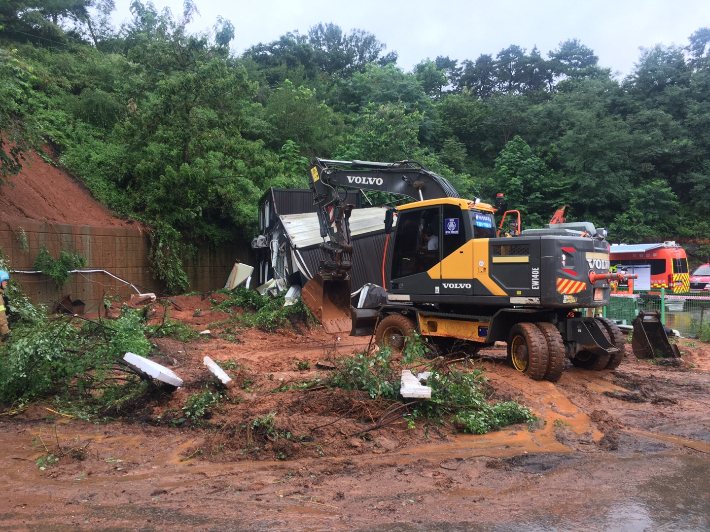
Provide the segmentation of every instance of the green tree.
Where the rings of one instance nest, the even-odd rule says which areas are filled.
[[[363,113],[357,116],[354,121],[352,133],[347,134],[343,145],[336,150],[335,154],[337,158],[348,160],[396,161],[412,158],[419,145],[418,135],[422,117],[418,111],[408,112],[404,104],[394,104],[390,103],[381,105],[370,103],[366,107]]]
[[[438,67],[436,63],[427,58],[416,65],[413,70],[415,78],[419,81],[425,93],[431,97],[440,97],[448,82],[446,75],[446,70]]]
[[[529,145],[520,136],[516,136],[507,143],[494,163],[497,176],[497,185],[507,198],[509,208],[520,210],[525,227],[535,226],[540,227],[550,219],[554,206],[563,201],[564,193],[554,181],[559,181],[540,158],[535,155]]]
[[[297,88],[287,79],[279,88],[272,92],[265,108],[265,113],[269,121],[274,127],[274,137],[277,146],[281,146],[289,140],[293,141],[304,149],[307,153],[323,155],[332,151],[339,141],[338,137],[342,128],[342,120],[324,103],[319,103],[315,90],[301,86]]]

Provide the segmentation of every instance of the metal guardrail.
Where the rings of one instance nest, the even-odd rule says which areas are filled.
[[[690,292],[683,294],[666,294],[664,289],[648,291],[636,291],[632,293],[612,293],[609,305],[604,308],[604,316],[629,326],[640,310],[649,311],[660,311],[662,324],[670,328],[679,331],[681,335],[686,337],[697,336],[703,326],[710,326],[710,292]]]

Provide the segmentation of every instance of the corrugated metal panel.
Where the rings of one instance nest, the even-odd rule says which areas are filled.
[[[260,216],[264,216],[267,208],[266,204],[269,204],[268,212],[269,214],[265,230],[268,229],[278,222],[279,215],[286,215],[317,212],[313,200],[313,192],[309,189],[283,189],[271,188],[259,199],[259,208]],[[362,194],[358,191],[348,191],[345,197],[346,203],[354,205],[356,209],[362,208]],[[263,228],[261,233],[264,234]]]
[[[387,237],[383,229],[378,232],[362,235],[353,239],[354,250],[353,259],[353,265],[350,273],[353,292],[367,283],[373,283],[382,286],[382,258]],[[318,270],[319,262],[325,258],[324,252],[320,248],[313,247],[299,250],[301,256],[311,274],[315,274]],[[392,254],[392,236],[390,236],[385,266],[387,284],[389,283]]]
[[[323,241],[320,232],[318,219],[316,213],[305,213],[281,216],[281,222],[284,229],[290,237],[294,246],[299,249],[317,246]],[[360,235],[383,230],[386,208],[382,207],[352,210],[349,222],[351,235],[354,239]]]

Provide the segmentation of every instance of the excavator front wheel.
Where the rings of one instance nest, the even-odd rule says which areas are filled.
[[[392,314],[384,318],[379,324],[376,331],[375,338],[376,343],[382,345],[387,345],[394,353],[401,353],[404,349],[406,340],[414,338],[415,327],[413,322],[408,318],[400,314]]]
[[[527,375],[534,380],[542,380],[547,372],[548,362],[548,349],[546,340],[541,330],[536,327],[534,323],[519,323],[512,327],[509,338],[507,355],[509,361],[515,369]]]

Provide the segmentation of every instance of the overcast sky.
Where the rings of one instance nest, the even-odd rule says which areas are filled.
[[[461,61],[468,59],[474,60],[481,54],[496,54],[513,43],[530,51],[536,45],[544,57],[566,39],[577,38],[596,53],[602,66],[621,76],[629,75],[639,57],[639,47],[651,47],[657,43],[685,46],[690,35],[699,28],[710,26],[710,0],[509,0],[502,2],[467,0],[276,0],[217,2],[205,0],[195,0],[200,14],[188,28],[192,31],[202,31],[212,27],[219,15],[230,20],[236,28],[232,49],[237,55],[258,42],[268,43],[289,31],[298,30],[302,35],[319,22],[333,22],[347,31],[358,28],[372,33],[391,50],[399,53],[398,65],[407,72],[422,59],[443,55]],[[116,0],[115,24],[130,20],[129,0]],[[177,19],[182,13],[182,0],[152,0],[158,9],[169,7]]]

